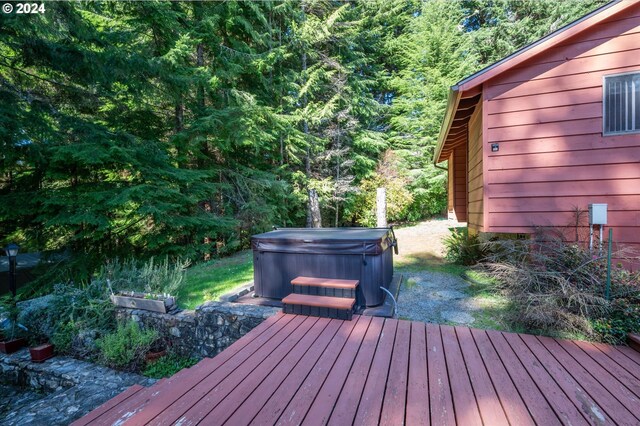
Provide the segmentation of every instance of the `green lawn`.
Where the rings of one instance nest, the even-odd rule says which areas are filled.
[[[246,250],[226,258],[213,260],[205,263],[195,265],[187,270],[185,280],[178,293],[178,303],[180,307],[187,309],[193,309],[204,302],[213,300],[237,287],[242,286],[253,279],[253,271],[252,254],[250,250]]]

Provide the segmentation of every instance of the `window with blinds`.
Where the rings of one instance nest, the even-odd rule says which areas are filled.
[[[604,134],[614,134],[640,132],[640,73],[628,73],[619,75],[605,76],[604,81],[603,118]]]

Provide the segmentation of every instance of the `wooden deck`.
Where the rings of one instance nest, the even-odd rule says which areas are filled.
[[[439,425],[510,425],[605,424],[640,425],[640,354],[629,348],[525,335],[362,316],[356,316],[350,321],[280,314],[270,318],[223,352],[148,388],[134,387],[77,421],[73,425],[151,424],[210,425],[332,424]]]

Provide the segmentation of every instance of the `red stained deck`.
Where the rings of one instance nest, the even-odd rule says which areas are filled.
[[[78,425],[163,425],[167,424],[194,425],[296,424],[367,425],[443,425],[448,424],[473,425],[640,424],[640,354],[628,348],[517,334],[359,316],[350,321],[281,314],[270,318],[223,352],[149,388],[133,387],[74,423]]]

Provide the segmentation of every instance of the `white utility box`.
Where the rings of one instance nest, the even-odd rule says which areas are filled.
[[[607,204],[589,204],[588,208],[589,210],[589,225],[607,225]]]

